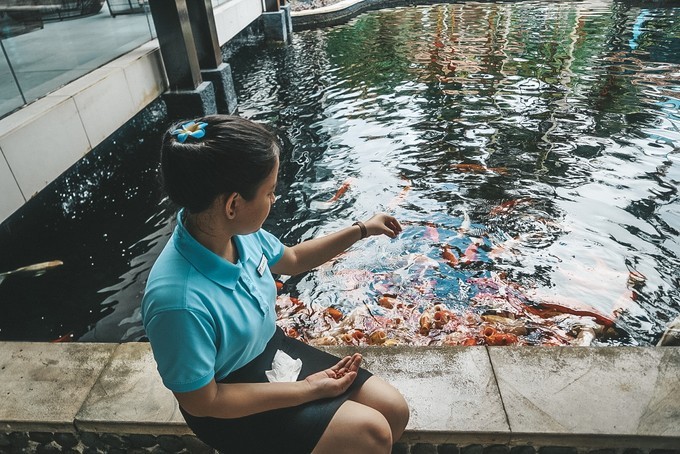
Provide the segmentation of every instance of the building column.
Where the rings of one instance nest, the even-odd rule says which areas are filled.
[[[173,119],[188,118],[217,113],[215,93],[211,82],[204,81],[201,74],[199,61],[189,16],[186,0],[149,0],[151,12],[169,85],[169,89],[163,96],[168,109],[168,116]]]
[[[290,15],[290,10],[289,6],[284,4],[278,0],[264,0],[265,10],[262,14],[264,33],[266,39],[272,41],[288,42],[292,37],[292,19]]]
[[[237,98],[234,86],[230,65],[222,60],[222,53],[217,34],[212,4],[211,0],[187,0],[189,16],[202,78],[213,83],[214,87],[218,112],[232,114],[237,110]]]

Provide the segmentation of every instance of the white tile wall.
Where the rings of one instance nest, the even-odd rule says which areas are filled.
[[[124,68],[125,75],[134,106],[139,111],[163,93],[168,87],[167,79],[163,69],[161,57],[159,48],[155,48],[155,50],[147,53],[141,57],[129,62]]]
[[[220,46],[224,44],[239,33],[244,28],[260,16],[262,12],[262,3],[250,0],[232,0],[224,4],[215,8],[214,12],[216,29]]]
[[[136,114],[138,110],[134,104],[128,86],[124,70],[120,68],[114,68],[111,72],[95,84],[88,87],[73,96],[87,135],[93,147],[102,141]]]
[[[72,98],[62,98],[60,102],[41,114],[34,116],[33,120],[0,136],[0,147],[25,197],[30,198],[42,189],[91,150],[76,104]]]
[[[5,219],[25,203],[25,201],[5,159],[0,150],[0,219]]]

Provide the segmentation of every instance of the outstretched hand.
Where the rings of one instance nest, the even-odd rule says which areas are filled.
[[[323,398],[334,397],[339,395],[346,391],[355,379],[363,357],[358,353],[353,354],[355,355],[343,357],[335,366],[308,376],[305,380],[310,387],[318,399]]]
[[[364,224],[367,230],[368,236],[378,235],[383,234],[391,238],[395,238],[402,231],[402,227],[395,217],[383,213],[378,213],[365,222]]]

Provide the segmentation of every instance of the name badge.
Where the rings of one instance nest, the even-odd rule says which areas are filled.
[[[257,268],[257,271],[261,278],[263,276],[266,269],[268,263],[266,258],[264,254],[263,254],[259,264]]]

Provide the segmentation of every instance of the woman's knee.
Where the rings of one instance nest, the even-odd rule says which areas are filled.
[[[400,437],[409,420],[410,414],[410,410],[406,401],[401,393],[391,385],[378,377],[372,376],[353,397],[354,400],[377,410],[383,414],[393,429],[394,442],[398,441],[396,438]]]
[[[388,421],[381,413],[367,406],[347,400],[339,409],[322,436],[313,454],[346,452],[350,453],[369,453],[373,454],[383,453],[390,454],[393,441],[392,430]]]
[[[367,421],[357,427],[357,430],[364,433],[371,445],[379,449],[382,448],[389,450],[393,444],[392,431],[390,425],[385,417],[377,417],[377,416],[369,421]]]

